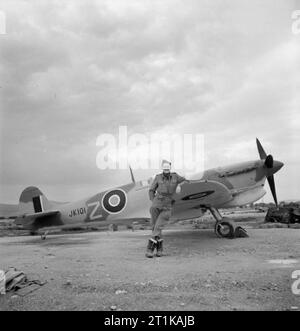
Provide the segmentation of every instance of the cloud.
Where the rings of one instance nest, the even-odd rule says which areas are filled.
[[[85,192],[103,186],[115,185],[128,179],[127,171],[100,172],[96,166],[97,136],[102,133],[117,133],[119,125],[127,125],[129,133],[153,133],[161,131],[169,133],[200,133],[205,135],[205,165],[211,167],[256,157],[255,136],[260,137],[265,147],[286,163],[284,178],[278,175],[281,198],[299,197],[299,189],[289,187],[288,183],[299,178],[296,170],[300,161],[296,150],[299,139],[299,98],[296,93],[299,88],[299,37],[291,34],[291,12],[295,9],[293,1],[193,1],[108,0],[96,1],[19,1],[1,2],[7,18],[7,35],[0,35],[0,84],[1,88],[0,183],[7,188],[0,193],[3,201],[16,199],[19,193],[15,187],[36,183],[51,188],[51,193],[61,196],[61,191],[66,193],[66,200],[76,199],[78,189],[72,191],[66,187],[86,187]],[[150,173],[137,172],[142,176]]]

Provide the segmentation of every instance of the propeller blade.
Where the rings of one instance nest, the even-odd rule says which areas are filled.
[[[272,175],[270,176],[268,176],[267,179],[272,193],[274,200],[276,206],[278,206],[277,198],[276,194],[276,190],[275,185],[274,176]]]
[[[258,150],[260,157],[261,161],[262,159],[266,159],[267,157],[267,155],[262,146],[259,140],[258,139],[257,137],[256,140]]]
[[[274,163],[272,155],[268,155],[266,158],[265,162],[265,166],[270,169],[274,167],[273,166]]]

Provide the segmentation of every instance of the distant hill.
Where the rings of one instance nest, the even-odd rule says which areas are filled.
[[[293,203],[298,204],[300,204],[300,200],[292,199],[288,200],[280,201],[280,203],[285,204]]]
[[[18,205],[12,204],[2,204],[1,202],[0,207],[0,217],[8,218],[9,217],[16,217],[14,216],[18,215]]]
[[[294,199],[290,199],[288,200],[284,200],[279,202],[279,206],[288,206],[292,207],[292,206],[296,207],[300,207],[300,200]],[[272,202],[268,203],[259,202],[254,204],[255,207],[260,207],[264,208],[264,207],[268,208],[273,207],[276,205]]]

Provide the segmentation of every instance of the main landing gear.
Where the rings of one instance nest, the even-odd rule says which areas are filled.
[[[210,211],[216,221],[214,229],[217,236],[221,238],[227,238],[231,239],[241,237],[248,237],[247,231],[241,227],[236,225],[232,220],[228,219],[222,217],[219,211],[215,208],[209,208]]]

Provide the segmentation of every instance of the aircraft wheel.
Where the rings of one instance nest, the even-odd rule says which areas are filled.
[[[46,232],[41,235],[41,239],[43,240],[47,240],[46,239],[48,232],[47,230]]]
[[[271,217],[269,221],[271,223],[277,223],[278,221],[276,218],[272,217]]]
[[[218,236],[224,238],[233,238],[234,236],[234,228],[232,224],[230,222],[226,221],[220,221],[222,222],[217,222],[215,225],[215,232],[217,235]]]

